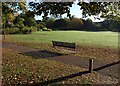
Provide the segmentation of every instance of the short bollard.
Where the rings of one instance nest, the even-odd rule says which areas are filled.
[[[6,32],[4,28],[3,34],[4,34],[3,38],[5,41],[6,36]]]
[[[93,58],[89,59],[89,72],[92,73],[93,71]]]

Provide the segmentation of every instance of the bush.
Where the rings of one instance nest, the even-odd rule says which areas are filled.
[[[34,32],[38,30],[38,28],[36,27],[31,27],[32,32]]]
[[[44,28],[41,30],[46,31],[53,31],[50,29]]]
[[[19,32],[19,28],[15,27],[11,28],[5,28],[6,35],[7,34],[14,34]]]
[[[24,27],[24,23],[25,19],[19,16],[15,18],[14,23],[15,27],[21,28],[20,29]]]
[[[45,26],[46,26],[44,22],[42,22],[38,24],[37,23],[37,27],[39,30],[45,28]]]
[[[25,26],[25,27],[22,28],[22,33],[25,34],[30,34],[32,31],[30,27]]]
[[[5,34],[9,34],[9,28],[5,28]],[[4,34],[4,29],[3,32]]]

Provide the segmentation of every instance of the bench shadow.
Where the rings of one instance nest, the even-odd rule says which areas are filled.
[[[38,51],[33,51],[29,52],[19,53],[20,54],[33,57],[34,58],[48,58],[53,57],[66,55],[67,54],[63,54],[50,51],[45,50],[42,50]]]

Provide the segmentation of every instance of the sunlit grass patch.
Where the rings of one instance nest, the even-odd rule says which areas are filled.
[[[17,42],[32,43],[40,43],[51,44],[52,40],[67,42],[74,42],[78,45],[93,46],[99,47],[103,47],[118,48],[118,33],[116,32],[93,32],[77,31],[52,31],[48,32],[44,31],[38,31],[40,32],[35,32],[31,34],[27,35],[8,35],[6,39],[8,41]]]

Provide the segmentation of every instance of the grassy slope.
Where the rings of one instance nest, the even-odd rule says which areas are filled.
[[[58,83],[65,84],[75,84],[77,83],[82,84],[99,83],[113,83],[113,82],[112,78],[106,77],[102,75],[95,72],[86,74],[81,76],[77,75],[70,78],[66,78],[66,80],[64,80],[60,77],[69,76],[71,76],[71,74],[75,74],[87,70],[82,68],[81,68],[70,65],[68,65],[61,63],[53,61],[51,61],[43,59],[37,59],[30,57],[19,54],[18,53],[20,52],[16,52],[9,49],[3,49],[3,61],[2,65],[3,65],[2,71],[3,79],[3,86],[7,86],[12,85],[14,86],[16,84],[30,84],[44,82],[49,80],[58,79],[56,78],[61,78],[61,81],[56,81],[57,85]]]
[[[10,40],[9,41],[19,42],[34,43],[51,43],[52,40],[55,40],[69,42],[74,42],[78,44],[79,45],[83,45],[98,46],[104,47],[106,46],[114,48],[117,48],[118,44],[118,33],[114,32],[92,32],[76,31],[53,31],[49,32],[35,32],[31,34],[33,35],[8,35],[8,40],[10,36]]]

